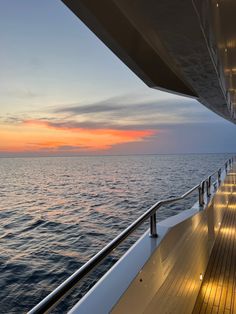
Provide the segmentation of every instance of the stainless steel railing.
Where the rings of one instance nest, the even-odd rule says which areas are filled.
[[[179,197],[171,198],[159,201],[156,203],[137,219],[128,227],[109,243],[80,268],[75,272],[66,280],[39,303],[32,309],[27,314],[39,314],[47,312],[55,306],[62,298],[66,296],[73,287],[77,284],[106,257],[121,243],[132,233],[144,222],[148,219],[150,219],[150,237],[154,238],[158,236],[157,232],[156,221],[156,213],[158,209],[164,205],[170,204],[184,199],[198,189],[199,195],[199,207],[200,209],[204,207],[206,198],[209,199],[211,195],[212,179],[215,176],[217,176],[217,186],[221,185],[222,168],[227,173],[230,168],[231,168],[234,161],[234,157],[225,162],[224,166],[210,175],[199,184],[196,185],[185,193]]]

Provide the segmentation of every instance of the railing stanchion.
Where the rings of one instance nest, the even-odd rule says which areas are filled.
[[[155,213],[151,215],[150,218],[150,237],[155,238],[159,235],[157,235],[156,220],[156,213]]]
[[[221,182],[221,167],[218,171],[218,186],[220,186]]]
[[[204,206],[204,182],[202,182],[199,186],[198,190],[199,192],[199,206],[202,207]]]
[[[207,182],[206,180],[207,184],[207,197],[210,197],[211,193],[211,176],[209,176]]]

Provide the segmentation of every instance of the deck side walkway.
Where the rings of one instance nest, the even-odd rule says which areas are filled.
[[[202,285],[194,307],[193,314],[214,313],[222,313],[229,314],[236,313],[236,184],[231,184],[232,186],[231,194],[220,227],[209,261]],[[233,170],[230,175],[235,177],[234,183],[236,181],[236,169]]]

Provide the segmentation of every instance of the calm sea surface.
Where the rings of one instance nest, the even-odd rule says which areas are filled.
[[[208,174],[216,170],[230,155],[174,155],[82,157],[74,158],[0,158],[0,287],[0,313],[24,313],[32,307],[105,245],[110,240],[126,227],[150,206],[160,199],[181,194],[196,184]],[[98,277],[96,270],[74,293],[73,297],[65,301],[61,308],[55,310],[54,313],[63,313],[71,303],[71,299],[78,299],[82,294]],[[185,205],[178,204],[168,208],[163,208],[158,215],[159,220],[175,214],[188,207]],[[113,254],[104,264],[110,265],[119,257]],[[191,204],[197,199],[192,196],[187,205]]]

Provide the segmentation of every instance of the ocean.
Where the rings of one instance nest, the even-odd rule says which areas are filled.
[[[127,156],[71,157],[12,158],[0,158],[0,219],[1,223],[0,232],[0,313],[24,313],[31,308],[56,287],[153,204],[161,199],[179,195],[183,193],[221,166],[232,155],[226,154],[196,154],[192,155],[149,155]],[[59,307],[55,309],[53,313],[63,313],[73,305],[99,277],[106,269],[114,263],[135,238],[123,245],[100,265],[100,270],[95,270]],[[197,195],[193,195],[185,202],[160,209],[157,216],[158,220],[162,220],[190,207],[197,199]],[[147,223],[137,232],[136,237],[148,228]]]

